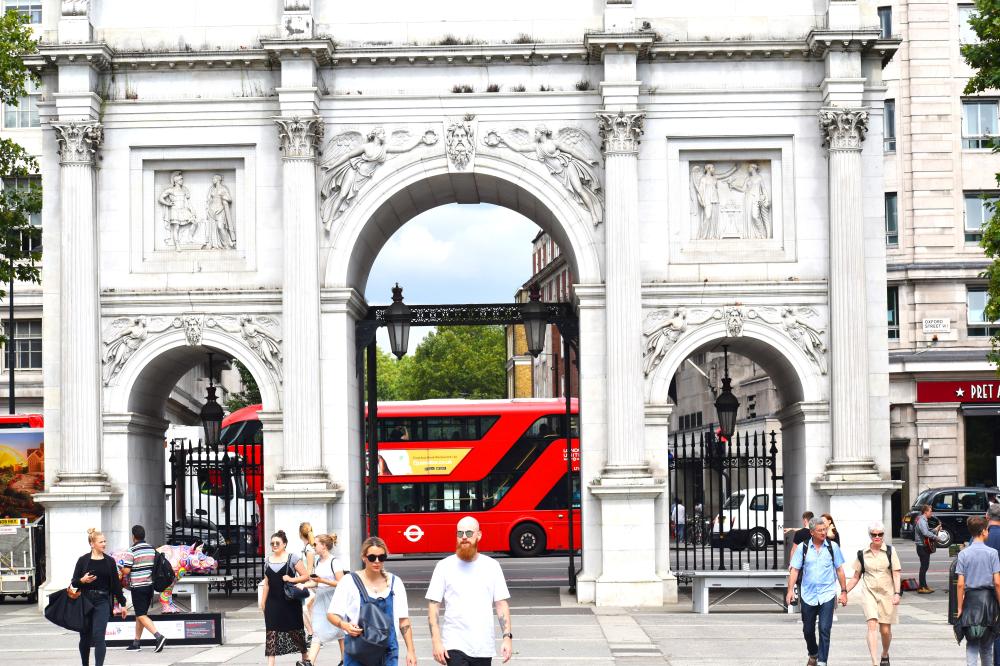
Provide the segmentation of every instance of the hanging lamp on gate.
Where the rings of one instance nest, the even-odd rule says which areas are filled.
[[[740,403],[731,390],[731,380],[728,370],[728,346],[723,344],[724,354],[724,375],[720,394],[715,402],[719,423],[720,436],[727,442],[731,441],[736,425],[738,411]]]
[[[387,326],[391,351],[399,360],[407,353],[409,331],[413,316],[411,310],[403,301],[402,289],[397,282],[392,291],[392,303],[385,312],[385,319]]]
[[[546,331],[548,323],[548,313],[545,305],[541,302],[540,290],[537,284],[532,284],[530,291],[530,301],[521,306],[521,312],[526,338],[527,347],[530,354],[537,359],[544,349]]]
[[[218,447],[221,426],[224,416],[223,408],[218,403],[216,388],[213,383],[213,353],[208,353],[209,361],[209,385],[207,389],[206,403],[201,408],[200,415],[205,435],[205,445],[210,448]]]

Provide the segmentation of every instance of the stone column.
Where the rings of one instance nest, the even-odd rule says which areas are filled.
[[[829,475],[871,474],[875,471],[871,453],[869,409],[869,375],[866,312],[866,290],[862,177],[862,145],[867,129],[869,116],[867,109],[827,107],[821,110],[819,120],[829,152],[830,270],[832,420],[832,458],[828,470]]]
[[[99,299],[95,159],[103,137],[103,125],[94,121],[52,123],[59,143],[60,166],[59,187],[61,226],[61,316],[62,326],[60,406],[62,423],[57,485],[105,488],[108,480],[101,463],[101,371],[100,306]]]
[[[638,149],[645,113],[635,111],[603,112],[597,112],[605,161],[606,320],[608,442],[607,447],[607,470],[610,474],[630,476],[647,470],[643,444],[643,375],[641,369],[641,281],[639,261],[638,206]]]
[[[276,118],[283,157],[283,242],[284,246],[283,313],[284,336],[283,341],[283,402],[284,444],[283,467],[279,478],[282,483],[325,485],[328,478],[322,460],[321,446],[320,339],[319,333],[320,309],[318,257],[315,249],[318,225],[316,179],[316,156],[323,133],[323,122],[318,116]]]

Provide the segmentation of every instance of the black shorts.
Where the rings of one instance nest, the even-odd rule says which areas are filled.
[[[151,584],[146,586],[136,587],[131,589],[131,597],[135,616],[138,617],[148,615],[148,611],[155,593]]]
[[[447,666],[491,666],[492,658],[488,657],[470,657],[461,651],[455,650],[447,650],[448,655],[447,662]]]

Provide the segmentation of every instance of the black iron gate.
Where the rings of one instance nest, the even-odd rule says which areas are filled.
[[[220,574],[234,577],[230,584],[216,586],[228,593],[235,591],[253,591],[263,576],[260,493],[263,477],[263,463],[260,446],[239,446],[234,450],[207,448],[184,439],[170,441],[169,480],[166,486],[167,512],[166,543],[173,545],[193,545],[201,543],[205,552],[218,560]]]
[[[737,569],[780,569],[783,559],[783,498],[781,484],[782,477],[777,474],[777,437],[775,432],[737,432],[729,443],[717,437],[713,428],[703,431],[675,433],[669,441],[671,544],[672,569],[677,572]]]

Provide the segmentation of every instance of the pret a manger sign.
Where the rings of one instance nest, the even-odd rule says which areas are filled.
[[[985,403],[1000,403],[1000,380],[963,380],[959,381],[949,381],[917,382],[917,402],[925,403],[938,402]]]

